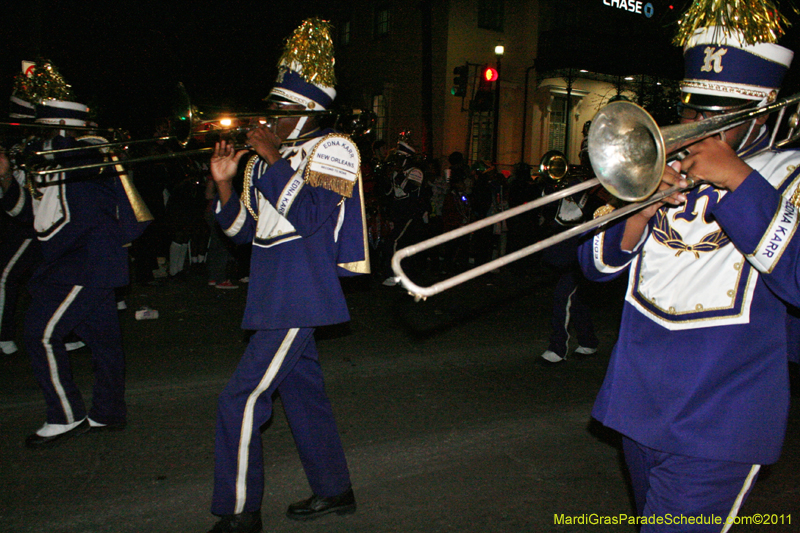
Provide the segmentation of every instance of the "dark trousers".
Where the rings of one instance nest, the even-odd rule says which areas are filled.
[[[0,341],[13,341],[16,329],[16,321],[15,317],[18,298],[25,278],[41,260],[41,255],[38,242],[33,238],[21,239],[12,237],[5,234],[0,242],[0,263],[2,270],[0,274]]]
[[[260,510],[264,487],[263,454],[260,428],[272,417],[273,393],[279,393],[305,473],[314,494],[323,497],[339,495],[350,487],[350,478],[343,449],[323,380],[312,328],[297,328],[286,330],[265,330],[254,333],[238,366],[219,398],[215,445],[215,471],[212,513],[220,516]]]
[[[623,448],[626,462],[631,478],[638,516],[654,517],[653,523],[642,525],[641,533],[669,532],[716,533],[722,531],[723,525],[736,517],[743,503],[749,495],[760,469],[759,465],[702,459],[657,451],[623,436]],[[692,524],[677,521],[689,517],[703,517]],[[671,524],[657,524],[659,518],[676,520]],[[722,521],[719,525],[711,521],[715,517]]]
[[[106,424],[126,421],[125,388],[125,366],[120,327],[114,289],[56,285],[31,282],[30,289],[32,299],[25,318],[25,347],[31,358],[34,374],[43,392],[47,408],[47,422],[53,424],[69,424],[87,417],[87,411],[81,394],[73,380],[70,362],[64,343],[65,337],[72,332],[82,339],[91,351],[95,377],[92,396],[92,407],[88,414],[95,421]]]
[[[585,284],[588,283],[578,269],[573,268],[563,271],[554,288],[553,314],[551,320],[552,331],[550,339],[549,349],[562,357],[566,356],[570,337],[570,326],[575,330],[579,345],[589,348],[596,348],[599,343],[595,333],[591,317],[591,311],[585,300]]]

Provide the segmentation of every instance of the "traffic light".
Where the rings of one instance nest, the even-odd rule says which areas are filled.
[[[466,96],[468,83],[469,71],[469,65],[463,65],[454,68],[453,72],[454,76],[453,81],[453,86],[451,89],[451,93],[453,96],[462,97]]]
[[[493,109],[494,101],[493,84],[498,78],[498,73],[496,69],[485,64],[480,71],[480,77],[477,91],[472,101],[472,109],[475,111],[489,111]]]

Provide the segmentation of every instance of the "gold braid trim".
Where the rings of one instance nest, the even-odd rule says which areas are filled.
[[[800,185],[799,185],[794,192],[789,200],[792,205],[796,207],[800,208]]]
[[[250,191],[254,166],[259,156],[257,155],[252,156],[248,162],[245,169],[243,183],[242,200],[247,210],[256,221],[258,221],[258,216],[251,206],[251,196]]]

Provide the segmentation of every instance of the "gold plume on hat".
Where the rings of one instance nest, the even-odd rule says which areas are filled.
[[[714,26],[720,27],[726,37],[739,32],[746,43],[750,45],[761,43],[776,43],[779,38],[785,34],[783,27],[791,25],[787,18],[780,13],[775,3],[771,0],[694,0],[688,10],[683,14],[678,22],[679,29],[673,41],[674,45],[683,47],[698,29]]]
[[[737,32],[741,33],[742,37],[747,44],[765,43],[775,43],[786,33],[782,26],[791,26],[790,21],[779,12],[778,8],[772,0],[694,0],[690,8],[683,14],[678,22],[679,29],[672,42],[676,46],[685,46],[697,30],[714,26],[722,28],[723,34],[728,37]]]
[[[300,75],[306,82],[325,87],[334,87],[336,83],[334,68],[335,61],[331,36],[332,25],[327,21],[316,18],[312,18],[304,21],[285,42],[284,51],[279,61],[280,69],[291,69],[294,62],[302,67]]]
[[[71,87],[50,61],[46,60],[39,60],[31,70],[30,75],[21,72],[16,74],[14,78],[13,95],[32,103],[40,103],[46,99],[52,99],[66,101],[73,101],[74,97]]]

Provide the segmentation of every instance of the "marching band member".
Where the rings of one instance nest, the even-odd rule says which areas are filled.
[[[391,272],[391,257],[406,243],[410,244],[421,240],[422,228],[429,204],[423,186],[424,174],[416,159],[416,151],[409,143],[410,132],[402,132],[396,147],[387,158],[390,190],[385,193],[389,197],[388,210],[392,230],[384,243],[381,271],[386,276],[382,284],[386,286],[394,286],[399,282]]]
[[[349,313],[338,277],[369,272],[363,204],[359,178],[360,158],[357,148],[349,137],[318,126],[316,116],[282,117],[249,133],[247,139],[256,153],[247,162],[241,199],[231,185],[245,150],[234,154],[232,146],[224,141],[217,144],[211,162],[211,172],[217,188],[216,216],[225,233],[238,244],[252,243],[250,283],[242,328],[255,331],[238,366],[219,398],[215,445],[215,471],[212,513],[221,517],[211,532],[252,533],[261,531],[261,505],[264,488],[263,455],[260,428],[272,416],[272,395],[279,392],[313,496],[288,507],[287,516],[300,521],[330,513],[353,513],[356,507],[346,459],[324,383],[313,334],[315,327],[349,321]],[[285,111],[325,111],[335,99],[332,47],[328,23],[315,19],[306,20],[289,39],[279,65],[279,76],[268,98],[271,109]]]
[[[126,419],[124,354],[114,289],[128,284],[128,258],[125,246],[144,230],[147,221],[138,221],[123,181],[113,167],[89,170],[72,170],[50,175],[46,186],[39,188],[29,180],[30,187],[23,187],[11,177],[7,158],[0,169],[3,196],[0,205],[8,214],[34,226],[43,258],[29,281],[31,300],[25,319],[25,347],[32,360],[34,374],[44,394],[47,410],[45,424],[25,440],[27,447],[40,449],[92,430],[125,428]],[[98,162],[102,156],[90,146],[105,141],[97,138],[76,138],[70,127],[86,125],[89,108],[77,102],[47,98],[36,106],[36,123],[63,125],[40,143],[44,150],[87,147],[72,155],[50,156],[53,164],[64,166]],[[95,377],[92,406],[87,412],[80,392],[73,380],[65,339],[71,333],[77,334],[91,350]]]
[[[591,315],[589,283],[583,275],[580,268],[577,251],[580,237],[574,237],[563,241],[542,251],[542,264],[558,276],[553,291],[553,311],[550,322],[551,330],[548,348],[540,355],[542,364],[548,365],[564,362],[570,349],[570,331],[574,330],[578,345],[573,352],[576,356],[586,356],[595,354],[599,345]],[[562,199],[552,204],[553,208],[540,210],[545,221],[545,231],[550,234],[560,233],[566,229],[577,226],[591,218],[592,213],[602,202],[594,191],[589,190]],[[558,184],[558,188],[563,188],[580,183],[585,177],[578,173],[574,176],[567,174]],[[548,184],[544,189],[542,197],[554,192],[555,187]]]
[[[701,524],[677,527],[681,531],[726,531],[752,488],[761,465],[777,462],[785,434],[790,395],[787,358],[786,303],[799,303],[800,241],[796,238],[800,189],[800,152],[771,150],[748,158],[769,142],[766,114],[687,147],[685,159],[666,168],[661,189],[675,183],[686,189],[692,179],[703,184],[641,211],[599,233],[580,247],[581,263],[588,278],[606,280],[628,271],[629,280],[619,337],[592,413],[597,420],[621,433],[639,516],[649,519],[640,531],[677,531],[676,527],[657,523],[669,516],[704,516]],[[774,101],[794,53],[773,43],[747,44],[738,29],[710,27],[696,30],[684,47],[685,71],[679,108],[682,124]]]
[[[0,233],[0,352],[7,355],[15,354],[19,350],[15,341],[17,306],[18,297],[25,278],[29,276],[41,259],[41,254],[35,232],[31,224],[21,224],[3,212]],[[25,140],[21,138],[6,141],[7,146],[0,146],[0,158],[5,159],[2,163],[7,170],[0,172],[11,175],[22,186],[25,182],[25,173],[12,164],[10,154],[21,151]],[[35,117],[35,107],[15,91],[10,98],[9,118],[18,121],[33,121]]]

